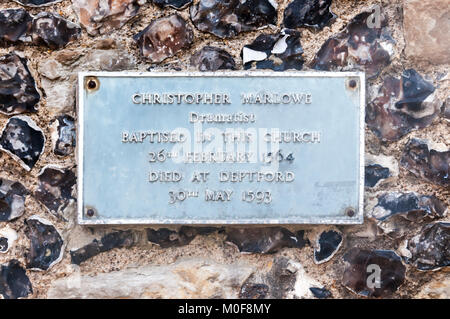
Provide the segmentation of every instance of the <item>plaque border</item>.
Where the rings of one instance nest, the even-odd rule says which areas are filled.
[[[75,158],[77,166],[77,220],[80,225],[183,225],[255,225],[319,225],[323,224],[340,225],[362,224],[364,220],[364,180],[365,158],[365,114],[366,92],[366,78],[364,72],[335,72],[313,71],[285,71],[281,72],[253,70],[249,71],[222,71],[210,72],[188,71],[155,71],[151,72],[129,71],[112,72],[104,71],[88,71],[78,72],[78,83],[76,92],[77,130],[77,140]],[[192,77],[262,77],[315,77],[334,78],[339,77],[346,78],[355,77],[359,78],[360,99],[359,108],[360,121],[359,140],[359,160],[360,174],[358,192],[358,211],[355,216],[346,218],[325,217],[320,220],[309,218],[258,219],[226,220],[220,219],[214,220],[146,219],[90,219],[84,218],[83,199],[83,156],[84,128],[83,122],[84,118],[84,82],[86,77]]]

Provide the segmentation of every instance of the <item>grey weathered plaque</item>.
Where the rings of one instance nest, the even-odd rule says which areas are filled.
[[[79,74],[78,105],[79,111],[78,144],[78,199],[79,223],[84,224],[288,224],[313,223],[350,224],[363,222],[363,176],[365,79],[363,73],[255,72],[224,73],[126,73],[86,72]]]

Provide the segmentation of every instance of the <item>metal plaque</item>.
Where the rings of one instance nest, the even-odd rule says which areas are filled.
[[[363,178],[365,78],[363,73],[297,72],[252,72],[203,73],[179,72],[162,73],[158,72],[134,73],[83,72],[79,74],[78,101],[78,203],[79,223],[85,224],[354,224],[363,222]]]

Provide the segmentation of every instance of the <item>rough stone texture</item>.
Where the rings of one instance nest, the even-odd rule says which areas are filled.
[[[366,298],[350,291],[342,280],[347,265],[342,256],[353,246],[369,252],[383,250],[396,251],[406,264],[406,277],[394,292],[384,295],[390,298],[442,298],[448,295],[448,268],[445,264],[445,236],[444,227],[424,228],[430,223],[449,223],[449,215],[441,214],[433,199],[449,208],[450,202],[445,154],[450,148],[450,84],[449,65],[408,56],[408,40],[404,35],[403,21],[414,18],[425,33],[428,25],[415,18],[425,12],[406,17],[404,0],[333,0],[330,9],[337,17],[321,29],[310,27],[294,28],[301,34],[294,43],[304,52],[295,58],[304,60],[302,70],[308,71],[322,47],[338,51],[344,47],[351,53],[343,60],[324,57],[329,70],[368,70],[367,103],[383,97],[382,87],[386,78],[401,80],[405,70],[415,70],[425,82],[431,83],[435,91],[422,101],[420,109],[430,111],[433,120],[421,126],[391,140],[378,138],[374,130],[365,129],[366,166],[373,169],[367,176],[373,186],[364,190],[366,219],[363,225],[332,227],[346,238],[329,262],[318,264],[314,262],[314,243],[324,227],[315,225],[284,225],[274,232],[253,232],[256,226],[239,227],[250,236],[240,235],[228,238],[230,227],[118,226],[85,227],[77,224],[74,200],[77,196],[74,186],[67,205],[57,214],[53,214],[34,194],[41,186],[49,204],[57,198],[51,195],[59,191],[61,184],[55,186],[40,181],[40,173],[48,164],[62,168],[75,167],[76,161],[70,142],[72,132],[69,126],[61,127],[61,117],[79,122],[75,106],[76,72],[89,70],[100,71],[188,71],[231,66],[234,59],[234,69],[243,70],[242,50],[262,35],[282,36],[284,11],[293,0],[277,0],[276,16],[266,1],[256,1],[271,11],[268,16],[260,15],[249,28],[244,31],[232,23],[214,24],[202,18],[208,30],[202,31],[191,19],[191,12],[201,1],[196,0],[179,10],[168,7],[161,8],[151,1],[50,1],[48,7],[23,7],[13,1],[0,1],[0,10],[23,10],[17,21],[0,19],[0,57],[15,53],[24,59],[39,101],[26,107],[15,108],[32,120],[45,136],[44,148],[33,168],[26,171],[10,153],[0,151],[0,179],[21,184],[31,194],[18,196],[21,216],[0,223],[0,298],[44,298],[57,295],[67,287],[49,289],[58,280],[67,282],[70,296],[81,296],[80,279],[92,280],[92,285],[102,282],[102,278],[114,278],[106,284],[117,287],[110,296],[124,298],[134,296],[132,289],[118,287],[129,277],[133,285],[148,276],[136,274],[140,268],[158,269],[163,275],[154,281],[169,279],[175,285],[163,290],[152,290],[150,297],[172,297],[175,293],[173,287],[180,287],[177,297],[200,295],[206,297],[220,295],[243,298],[322,298],[331,294],[330,298]],[[177,13],[193,31],[192,43],[159,63],[143,58],[133,36],[144,29],[153,21]],[[25,268],[31,245],[24,222],[34,215],[45,217],[57,229],[64,241],[63,258],[48,270],[37,271]],[[33,44],[30,23],[41,12],[55,13],[83,28],[80,37],[61,48],[49,48],[45,43]],[[399,210],[381,223],[370,215],[382,194],[404,194],[414,193],[420,205],[411,205],[411,210]],[[202,288],[210,288],[212,284],[196,278],[204,278],[197,263],[187,264],[189,278],[180,280],[170,271],[187,256],[203,262],[206,257],[221,278],[207,294]],[[362,12],[371,12],[375,5],[381,6],[385,25],[381,29],[369,30],[360,23],[351,23]],[[249,73],[259,61],[279,67],[282,61],[271,51],[267,60],[250,62]],[[251,269],[232,285],[228,284],[241,264]],[[88,285],[90,297],[101,298],[108,294],[108,289],[100,290]],[[349,39],[349,24],[353,34],[376,35],[376,39]],[[412,244],[417,241],[434,245],[435,249],[413,249]],[[0,115],[0,129],[4,128],[15,113]],[[360,58],[368,57],[367,51],[380,53],[375,64]],[[203,47],[214,47],[226,51],[231,57],[218,52],[203,52]],[[400,100],[399,95],[389,99],[394,111],[403,112],[410,108],[397,109],[394,104]],[[409,142],[414,139],[428,141],[422,150]],[[411,111],[408,116],[423,122],[423,112]],[[24,82],[16,77],[13,86],[17,93]],[[199,64],[191,63],[198,51],[203,53]],[[430,272],[415,266],[426,260]],[[6,102],[2,97],[5,82],[0,85],[0,105]],[[389,170],[389,175],[377,170],[374,164]],[[400,132],[405,128],[391,126],[388,131]],[[5,67],[0,67],[0,78],[4,79]],[[444,15],[443,11],[428,10],[433,14]],[[372,14],[366,17],[372,22],[377,22]],[[443,2],[435,0],[429,9]],[[434,116],[435,105],[442,111]],[[56,149],[56,142],[62,147],[61,154]],[[226,39],[213,33],[229,35]],[[122,272],[130,275],[122,280]],[[171,0],[164,3],[181,3]],[[225,19],[234,17],[224,14]]]
[[[232,56],[226,51],[222,49],[210,46],[205,46],[200,50],[193,55],[191,59],[191,64],[196,67],[200,71],[211,71],[224,70],[228,69],[232,70],[236,69],[236,65],[234,60]]]
[[[66,44],[79,38],[81,34],[81,30],[79,26],[71,22],[56,14],[47,12],[42,12],[34,17],[32,25],[32,33],[33,43],[40,44],[42,43],[51,48],[55,49],[64,47]]]
[[[364,71],[369,79],[377,76],[390,62],[393,44],[388,29],[388,23],[385,16],[380,12],[379,24],[371,25],[372,15],[371,11],[366,11],[355,16],[344,31],[336,36],[328,39],[317,53],[310,67],[317,70],[336,71],[355,71],[359,70]]]
[[[10,9],[6,10],[0,10],[0,46],[7,46],[19,42],[30,42],[31,38],[29,37],[28,33],[31,27],[32,18],[26,10],[22,9]]]
[[[64,278],[54,282],[48,293],[48,298],[238,298],[236,291],[253,272],[254,268],[250,265],[240,263],[232,264],[220,264],[207,259],[182,259],[171,265],[149,266],[134,268],[93,276],[87,276]]]
[[[189,47],[193,40],[193,34],[192,30],[183,18],[176,14],[166,17],[158,19],[151,22],[150,25],[134,37],[139,46],[142,56],[148,59],[152,62],[160,62],[174,55],[183,48]]]
[[[304,26],[308,26],[320,29],[330,23],[330,21],[337,16],[329,10],[332,0],[293,0],[287,7],[284,12],[284,18],[283,22],[284,26],[290,29]]]
[[[31,118],[24,116],[16,116],[9,119],[1,134],[0,141],[0,149],[9,154],[27,170],[31,170],[38,160],[44,149],[45,141],[45,137],[42,131]]]
[[[8,115],[26,112],[37,112],[37,104],[40,99],[40,95],[37,91],[35,81],[27,66],[27,60],[14,53],[12,53],[0,57],[0,112]]]
[[[38,270],[46,270],[50,268],[62,259],[63,251],[63,241],[57,229],[49,221],[38,216],[33,216],[24,221],[27,227],[26,234],[30,241],[30,251],[25,255],[27,262],[27,268]]]
[[[46,207],[50,213],[57,215],[62,215],[62,211],[74,200],[73,193],[73,188],[76,183],[76,177],[73,168],[66,168],[48,165],[42,169],[38,176],[38,187],[34,193],[34,197]]]
[[[415,175],[428,181],[434,183],[444,186],[450,185],[450,150],[442,151],[438,151],[429,147],[429,143],[426,141],[415,139],[411,139],[406,146],[401,159],[400,164]]]
[[[406,52],[407,56],[432,63],[450,63],[450,41],[448,41],[448,35],[450,32],[450,2],[446,0],[405,0],[403,8],[404,15],[403,25],[404,25],[406,44]]]
[[[120,28],[129,20],[137,15],[139,9],[139,5],[146,1],[142,0],[73,0],[73,7],[78,16],[80,22],[86,29],[89,34],[94,35],[107,33],[115,29]]]
[[[450,245],[450,223],[438,222],[436,223],[428,224],[423,228],[419,234],[414,237],[408,242],[407,247],[411,254],[407,261],[420,270],[432,270],[450,266],[450,250],[448,249]]]
[[[368,214],[369,218],[373,218],[376,222],[382,233],[395,238],[401,237],[409,230],[413,227],[421,225],[421,223],[428,222],[442,217],[446,214],[447,208],[444,203],[433,196],[426,196],[413,193],[397,193],[384,193],[379,195],[377,204]]]
[[[414,69],[404,70],[400,80],[390,77],[385,78],[382,86],[377,97],[368,104],[366,111],[366,123],[379,139],[392,141],[400,138],[411,131],[429,126],[440,113],[441,102],[433,95],[435,89],[432,83],[425,81]]]
[[[277,16],[276,9],[271,1],[267,0],[249,0],[245,1],[235,0],[226,1],[218,0],[201,0],[191,7],[190,13],[192,21],[199,30],[209,32],[221,38],[230,38],[235,36],[242,32],[254,30],[257,28],[271,24],[275,24],[277,20]]]
[[[47,6],[51,5],[55,3],[61,2],[63,0],[12,0],[14,1],[21,4],[25,6],[36,7]]]
[[[304,64],[303,53],[304,52],[300,41],[300,33],[296,31],[284,29],[281,33],[273,35],[269,34],[263,34],[259,36],[251,43],[244,46],[241,55],[243,60],[244,68],[247,69],[253,68],[260,69],[271,69],[277,71],[282,71],[292,69],[301,70]]]
[[[357,248],[353,248],[347,252],[344,258],[347,264],[343,276],[343,284],[353,292],[366,297],[387,297],[394,293],[404,281],[406,268],[403,264],[400,257],[394,251],[373,250],[375,251],[362,250]],[[379,280],[375,277],[371,277],[375,272],[374,268],[381,270]],[[370,286],[368,282],[372,283]]]
[[[14,299],[26,297],[32,293],[32,285],[25,271],[17,260],[12,260],[7,264],[0,265],[0,295],[5,299]]]
[[[29,194],[28,190],[24,187],[21,183],[0,178],[0,221],[5,221],[12,220],[19,217],[24,213],[25,209],[25,196]]]

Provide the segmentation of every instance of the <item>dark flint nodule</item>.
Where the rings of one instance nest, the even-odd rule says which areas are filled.
[[[315,297],[319,299],[323,299],[330,298],[332,295],[330,291],[325,288],[311,287],[310,286],[310,290],[314,296]]]
[[[74,198],[72,195],[73,188],[76,182],[76,177],[72,168],[63,168],[47,166],[38,174],[38,187],[34,193],[34,197],[43,204],[52,214],[57,215],[61,213]]]
[[[129,231],[120,231],[114,232],[107,234],[100,239],[100,241],[96,240],[85,246],[76,250],[70,250],[71,260],[72,264],[76,264],[78,265],[87,260],[103,252],[111,250],[115,248],[128,248],[132,246],[136,243],[136,239],[132,231],[128,230]]]
[[[407,259],[408,263],[421,270],[435,270],[444,267],[450,266],[450,223],[442,222],[429,224],[424,227],[419,234],[414,237],[408,242],[407,247],[412,256]]]
[[[4,129],[0,138],[0,148],[7,152],[9,152],[14,155],[13,158],[19,162],[26,170],[31,170],[39,158],[43,151],[45,142],[45,138],[42,131],[35,124],[31,119],[25,116],[17,116],[9,119]]]
[[[239,295],[240,300],[241,299],[265,299],[269,292],[269,288],[267,285],[263,284],[258,284],[248,283],[246,282],[241,288]]]
[[[31,41],[30,36],[29,38],[28,33],[31,28],[31,24],[32,18],[25,9],[8,9],[6,10],[0,10],[0,46],[7,46],[21,42],[27,42]]]
[[[433,93],[435,89],[432,83],[426,81],[414,69],[404,70],[400,80],[391,76],[385,78],[383,84],[380,88],[377,96],[367,105],[366,114],[366,122],[368,126],[374,133],[379,138],[383,140],[394,141],[414,130],[420,129],[430,125],[440,112],[438,103],[424,103],[425,100]]]
[[[434,196],[421,195],[414,193],[394,193],[386,193],[379,196],[377,205],[372,210],[369,214],[370,217],[376,220],[378,225],[386,235],[393,238],[397,238],[401,237],[414,226],[418,225],[422,222],[429,222],[434,219],[444,216],[447,208],[445,204]]]
[[[427,143],[418,139],[411,139],[406,146],[401,159],[400,165],[418,177],[435,184],[443,186],[450,186],[450,150],[448,151],[440,152],[429,148]]]
[[[37,110],[36,106],[40,99],[40,95],[37,91],[35,81],[30,72],[27,66],[27,60],[14,53],[11,53],[0,57],[0,112],[9,115],[27,112],[36,112]]]
[[[366,166],[365,167],[365,186],[368,187],[374,187],[380,180],[388,178],[390,176],[390,172],[389,168],[384,167],[378,164],[374,164]]]
[[[3,253],[7,251],[9,247],[8,238],[4,237],[0,237],[0,253]]]
[[[310,67],[317,70],[332,71],[343,71],[358,70],[365,71],[368,78],[375,78],[390,62],[390,53],[383,48],[382,43],[390,44],[394,41],[386,32],[387,19],[381,13],[380,24],[369,27],[372,19],[372,12],[364,12],[354,17],[343,32],[334,37],[328,39],[317,53]]]
[[[60,2],[63,0],[13,0],[25,6],[36,7],[44,6],[48,6],[55,3]]]
[[[62,248],[63,246],[63,240],[55,227],[49,222],[43,219],[35,217],[30,217],[25,222],[27,227],[26,232],[27,237],[30,239],[30,251],[25,255],[27,262],[27,269],[34,269],[47,270],[54,264],[60,260],[63,252]]]
[[[9,221],[19,217],[24,213],[25,207],[25,196],[29,194],[28,190],[24,187],[21,183],[0,178],[0,222],[5,221]]]
[[[77,15],[80,23],[86,30],[89,35],[94,36],[107,33],[120,28],[137,15],[141,5],[147,1],[143,0],[104,0],[100,1],[84,0],[72,0],[71,6]]]
[[[356,248],[352,248],[343,256],[346,263],[342,281],[343,285],[356,294],[367,297],[387,297],[394,293],[400,285],[404,282],[406,269],[402,262],[401,258],[393,251],[387,250],[367,250]],[[377,280],[378,270],[380,270],[379,275],[379,289],[377,286]]]
[[[321,29],[330,23],[337,16],[332,12],[330,10],[330,6],[333,0],[294,0],[288,4],[284,12],[284,18],[283,23],[284,27],[292,29],[299,27],[309,26],[317,29]]]
[[[34,17],[32,27],[32,36],[34,44],[43,44],[53,49],[58,49],[64,47],[66,44],[79,38],[81,34],[81,28],[77,25],[65,19],[57,14],[46,12],[42,12]]]
[[[9,263],[0,265],[0,295],[2,295],[4,299],[15,299],[27,297],[28,295],[33,293],[32,285],[28,277],[24,268],[20,265],[19,261],[14,259],[9,261]]]
[[[187,245],[198,235],[206,235],[210,234],[219,230],[218,228],[212,227],[199,227],[181,226],[179,230],[180,231],[176,231],[165,228],[161,228],[157,230],[151,229],[146,229],[147,236],[147,240],[154,243],[159,245],[161,248],[174,247],[178,247],[182,246]]]
[[[200,50],[195,53],[190,60],[191,64],[195,67],[200,71],[214,71],[227,69],[234,70],[236,69],[236,65],[234,60],[232,56],[226,51],[222,49],[215,47],[209,46],[205,46]]]
[[[154,20],[142,31],[134,36],[134,39],[137,43],[140,49],[141,55],[152,62],[157,63],[161,62],[167,58],[171,57],[181,50],[190,46],[193,41],[193,32],[190,26],[182,17],[177,14],[174,14],[167,17],[159,18]]]
[[[318,247],[314,249],[314,261],[318,264],[325,262],[332,258],[339,248],[341,244],[343,239],[342,235],[338,232],[333,230],[328,230],[330,231],[325,231],[320,234],[318,238],[317,243]]]
[[[273,253],[284,247],[293,248],[302,248],[309,242],[303,238],[304,234],[303,230],[299,231],[295,234],[284,228],[278,227],[250,228],[230,228],[232,227],[226,229],[226,241],[235,244],[238,248],[240,252],[257,253]]]
[[[259,35],[250,45],[245,45],[241,53],[242,59],[243,59],[244,69],[249,69],[253,68],[260,69],[271,69],[277,71],[282,71],[290,69],[302,70],[304,62],[303,53],[304,52],[300,41],[301,34],[297,31],[284,29],[278,34],[265,34]]]
[[[76,143],[76,131],[75,127],[74,118],[68,115],[63,115],[57,117],[55,121],[57,134],[57,138],[54,142],[54,148],[53,150],[56,155],[62,156],[66,156],[72,154],[74,150]]]
[[[152,0],[152,2],[158,6],[163,8],[166,7],[170,7],[178,10],[186,8],[189,5],[194,1],[192,0]]]
[[[190,9],[190,13],[191,19],[197,29],[214,34],[220,38],[230,38],[235,36],[242,32],[255,30],[258,28],[271,24],[276,26],[277,18],[277,9],[267,0],[249,0],[245,1],[235,0],[200,0],[199,3],[193,5]]]

